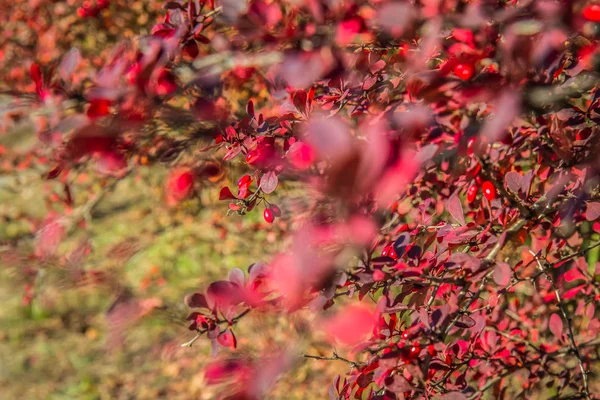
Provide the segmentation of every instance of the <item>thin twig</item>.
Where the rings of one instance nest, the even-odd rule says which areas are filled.
[[[582,374],[583,386],[583,394],[586,399],[590,399],[587,371],[586,372],[580,352],[575,340],[571,319],[567,314],[559,292],[552,276],[542,264],[538,257],[538,255],[531,250],[529,251],[534,257],[540,270],[544,272],[546,277],[550,283],[557,299],[557,306],[563,319],[567,326],[567,334],[570,346],[578,361],[579,368]]]

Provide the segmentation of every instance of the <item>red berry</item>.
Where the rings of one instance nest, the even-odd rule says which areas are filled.
[[[252,150],[248,152],[246,156],[246,162],[251,165],[255,163],[259,158],[260,157],[260,153],[256,150]]]
[[[388,258],[389,257],[393,259],[396,260],[398,259],[398,257],[393,247],[394,246],[389,246]]]
[[[269,208],[265,208],[263,215],[265,221],[269,223],[273,223],[275,217],[271,209]]]
[[[434,345],[429,345],[428,348],[428,352],[430,356],[435,356],[436,352]]]
[[[482,184],[482,190],[485,197],[490,201],[494,200],[496,197],[496,190],[493,183],[489,181],[487,181]]]
[[[474,185],[470,186],[467,192],[467,201],[470,203],[474,201],[476,197],[478,191],[478,187],[476,184],[472,184]]]
[[[248,175],[243,175],[239,180],[237,184],[237,185],[240,189],[242,186],[249,186],[252,181],[251,177]]]
[[[453,71],[455,75],[459,78],[463,80],[468,80],[472,77],[473,73],[473,65],[469,64],[460,63],[455,66]]]
[[[421,349],[420,348],[418,344],[413,344],[410,349],[409,351],[409,355],[410,359],[415,359],[419,354]]]
[[[271,204],[270,207],[271,211],[273,212],[274,216],[279,217],[281,216],[281,209],[275,204]]]
[[[159,74],[157,84],[155,89],[155,93],[160,96],[165,96],[174,93],[177,89],[176,79],[174,75],[170,72],[166,70],[162,70]]]
[[[595,22],[600,22],[600,4],[593,4],[588,6],[583,10],[582,14],[584,18],[590,21]]]
[[[104,99],[95,99],[90,102],[90,106],[87,111],[87,115],[91,118],[95,118],[105,116],[110,113],[110,107],[111,101]]]
[[[192,194],[195,177],[193,172],[188,168],[184,167],[180,167],[172,170],[167,178],[166,187],[167,202],[171,205],[178,203],[188,197]]]

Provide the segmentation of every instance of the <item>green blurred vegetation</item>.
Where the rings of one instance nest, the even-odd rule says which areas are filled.
[[[198,340],[192,348],[181,348],[193,335],[185,326],[187,311],[182,300],[185,294],[205,287],[211,281],[225,278],[232,267],[245,269],[251,263],[274,254],[282,244],[278,239],[280,226],[265,224],[259,220],[261,212],[253,212],[243,218],[237,216],[225,217],[226,202],[216,202],[218,185],[205,189],[200,195],[176,208],[167,208],[162,200],[161,185],[166,168],[156,166],[142,169],[122,181],[98,204],[86,226],[75,229],[60,246],[58,255],[66,256],[86,238],[94,251],[72,268],[78,271],[103,271],[120,287],[73,279],[61,259],[50,262],[18,259],[29,254],[35,241],[31,234],[33,221],[46,215],[42,195],[57,184],[37,179],[25,184],[29,177],[24,174],[11,181],[7,176],[0,187],[0,213],[5,222],[0,230],[0,241],[12,244],[3,247],[0,262],[0,390],[2,399],[87,399],[214,398],[218,388],[206,386],[201,367],[212,360],[208,340]],[[288,375],[276,388],[272,398],[323,398],[335,372],[344,365],[309,360]],[[278,343],[282,346],[293,339],[291,325],[283,319],[248,316],[235,330],[241,354],[259,355],[261,351]],[[119,346],[111,344],[112,327],[107,318],[107,312],[124,286],[135,299],[155,299],[163,306],[126,325]],[[30,305],[23,304],[28,267],[35,268],[35,296]],[[75,185],[74,196],[87,196],[86,189],[95,193],[96,186]],[[268,338],[264,332],[267,324],[271,327]],[[325,367],[332,373],[323,374]]]

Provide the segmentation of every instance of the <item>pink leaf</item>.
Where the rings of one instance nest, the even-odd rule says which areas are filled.
[[[292,165],[297,169],[302,171],[307,169],[314,163],[315,157],[315,153],[311,146],[303,142],[296,142],[291,145],[287,153],[287,157],[288,157]]]
[[[590,202],[592,203],[587,203],[585,216],[588,221],[593,221],[599,218],[600,216],[600,202]]]
[[[229,273],[228,279],[229,281],[238,285],[243,288],[245,284],[245,277],[244,273],[241,269],[237,268],[233,268]]]
[[[278,178],[275,172],[273,171],[269,171],[263,175],[260,181],[260,187],[264,193],[268,194],[273,192],[276,188],[278,184]]]
[[[68,81],[81,59],[80,51],[76,48],[72,48],[62,59],[58,70],[59,76],[64,81]]]
[[[347,159],[353,150],[353,140],[347,125],[341,119],[333,118],[326,119],[322,118],[313,118],[308,124],[307,137],[310,144],[319,158],[331,160],[333,163]]]
[[[324,330],[334,339],[346,345],[354,345],[367,338],[371,333],[376,320],[374,312],[363,305],[351,305],[324,322]]]
[[[66,234],[66,229],[58,217],[48,217],[44,222],[37,234],[37,245],[35,250],[35,254],[37,257],[44,258],[55,256],[59,246]]]
[[[225,331],[219,335],[217,339],[219,344],[224,347],[228,347],[234,349],[237,347],[237,341],[235,336],[231,330],[227,330]]]
[[[515,91],[506,91],[499,94],[498,100],[495,105],[495,109],[493,115],[485,123],[482,129],[483,135],[487,139],[488,143],[492,143],[502,138],[507,131],[510,125],[517,116],[520,110],[520,104],[521,98],[519,93]]]
[[[226,154],[223,159],[223,161],[226,161],[232,159],[238,155],[241,151],[241,146],[240,146],[237,144],[236,144],[232,146]]]
[[[549,324],[549,328],[555,337],[560,338],[562,337],[563,327],[563,323],[562,319],[559,315],[555,313],[550,317]]]
[[[505,176],[505,183],[507,188],[516,193],[517,193],[521,190],[522,184],[522,177],[519,173],[514,171],[509,171]]]
[[[505,286],[509,284],[511,279],[512,271],[509,264],[500,262],[496,264],[493,274],[493,278],[496,283],[500,286]]]
[[[390,377],[385,380],[385,387],[392,392],[397,393],[401,393],[411,391],[415,388],[407,381],[407,379],[399,375],[395,375]]]
[[[386,2],[379,10],[377,14],[377,19],[383,28],[390,32],[394,36],[399,37],[407,30],[411,28],[413,20],[417,16],[414,8],[409,2]]]
[[[453,194],[446,203],[446,209],[454,219],[462,225],[466,225],[464,214],[461,201],[459,197],[455,194]]]

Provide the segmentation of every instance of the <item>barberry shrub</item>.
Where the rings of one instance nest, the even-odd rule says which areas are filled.
[[[110,16],[127,6],[123,1],[30,2],[31,11],[2,15],[7,21],[26,20],[31,31],[47,33],[53,18],[61,23],[52,30],[56,48],[22,48],[11,42],[0,51],[4,92],[12,100],[3,111],[5,135],[25,116],[39,132],[30,152],[0,146],[4,169],[43,168],[45,179],[61,181],[65,194],[52,194],[53,212],[37,224],[37,245],[29,259],[43,262],[56,257],[61,239],[86,222],[91,209],[119,180],[155,163],[170,169],[162,188],[165,202],[174,208],[214,195],[232,219],[258,213],[266,229],[278,228],[286,233],[287,250],[259,261],[184,297],[189,311],[190,342],[208,339],[217,350],[238,347],[236,331],[247,315],[277,315],[315,340],[329,342],[323,354],[303,353],[295,345],[272,349],[259,357],[219,356],[205,370],[209,384],[226,382],[222,396],[234,399],[262,398],[280,374],[293,373],[296,361],[346,363],[347,374],[333,378],[328,394],[335,399],[476,399],[484,397],[597,398],[600,324],[596,303],[600,298],[600,116],[599,61],[600,3],[566,0],[409,1],[229,0],[153,1],[144,18],[159,18],[154,25],[99,53],[74,47],[69,24],[91,24],[110,33]],[[96,167],[94,176],[102,190],[82,204],[75,201],[70,188],[86,164]],[[231,183],[222,183],[225,169],[235,175]]]

